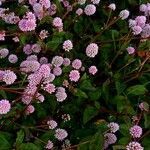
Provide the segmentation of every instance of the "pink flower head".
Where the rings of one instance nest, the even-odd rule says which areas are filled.
[[[31,55],[27,57],[26,60],[31,61],[37,61],[38,60],[37,55]]]
[[[40,63],[39,62],[34,60],[32,61],[24,60],[26,61],[23,61],[20,65],[20,70],[27,73],[30,72],[34,72],[38,70],[40,66]]]
[[[41,30],[40,35],[39,33],[39,37],[43,40],[48,37],[48,31],[46,30]]]
[[[112,133],[106,133],[104,136],[104,149],[108,149],[106,148],[111,144],[112,144],[116,143],[117,139],[116,135]]]
[[[66,92],[62,91],[57,91],[55,95],[57,99],[58,102],[64,102],[62,101],[66,100],[67,96]]]
[[[107,125],[112,133],[114,133],[119,130],[119,125],[116,123],[112,122]]]
[[[146,17],[144,16],[137,16],[135,19],[135,20],[137,24],[138,27],[139,25],[142,29],[145,25],[146,21]]]
[[[62,69],[60,67],[57,67],[53,68],[53,74],[56,76],[60,76],[62,73]]]
[[[65,131],[67,130],[61,129],[59,129],[59,128],[55,130],[55,137],[60,141],[64,140],[68,135],[69,134]]]
[[[28,115],[34,112],[35,110],[34,106],[32,105],[28,105],[30,106],[27,106],[25,113]]]
[[[26,44],[23,48],[23,52],[28,55],[30,55],[32,53],[31,46],[30,44]]]
[[[3,81],[8,85],[13,84],[17,78],[16,74],[12,71],[8,70],[7,69],[4,73],[3,77]]]
[[[128,54],[133,54],[135,51],[136,50],[132,47],[128,47],[127,50]]]
[[[36,0],[29,0],[29,4],[33,5],[34,4],[38,1]]]
[[[44,90],[50,94],[54,93],[55,91],[55,85],[53,84],[45,84],[47,85],[43,87]]]
[[[48,140],[47,145],[44,147],[49,150],[53,148],[53,144],[52,141]]]
[[[146,24],[142,30],[141,36],[144,38],[146,38],[150,37],[150,24]]]
[[[35,53],[39,53],[41,50],[41,46],[40,45],[36,43],[37,44],[34,44],[32,45],[31,50]]]
[[[21,31],[25,32],[35,30],[36,26],[36,20],[35,16],[32,12],[28,12],[24,19],[22,19],[20,20],[18,25]]]
[[[100,0],[92,0],[90,1],[94,4],[98,4],[97,5],[100,3]]]
[[[117,10],[116,9],[116,5],[113,3],[112,3],[107,7],[109,8],[113,11]]]
[[[87,16],[89,16],[93,15],[96,11],[96,6],[92,4],[88,4],[85,8],[84,11]]]
[[[39,69],[38,72],[39,73],[44,77],[42,78],[46,78],[49,77],[51,69],[50,71],[50,68],[48,64],[44,64],[42,65],[41,66]]]
[[[79,8],[76,10],[76,14],[79,16],[83,14],[83,9]]]
[[[47,84],[51,82],[55,79],[55,75],[51,73],[50,73],[48,77],[44,79],[43,84]]]
[[[77,59],[75,59],[72,63],[72,67],[75,69],[80,69],[82,65],[82,64],[81,60]]]
[[[133,34],[136,35],[140,34],[142,32],[142,28],[139,26],[136,26],[132,27]]]
[[[9,54],[9,50],[5,48],[1,48],[3,49],[0,49],[0,58],[4,58]]]
[[[57,126],[57,122],[53,120],[49,120],[48,122],[47,120],[47,125],[49,125],[49,129],[55,129]]]
[[[12,54],[10,55],[9,55],[8,59],[10,63],[14,63],[13,64],[17,62],[18,60],[18,59],[17,55],[13,54]]]
[[[129,12],[129,11],[125,9],[126,10],[122,10],[119,15],[119,17],[123,20],[127,19],[128,18],[130,13]]]
[[[144,149],[141,145],[140,143],[136,142],[131,142],[126,146],[126,150],[144,150]]]
[[[65,42],[64,40],[63,47],[64,50],[69,52],[72,48],[73,50],[73,45],[71,41],[70,40],[66,40]]]
[[[130,28],[136,26],[136,24],[137,24],[135,20],[131,19],[129,19],[129,26]]]
[[[36,19],[35,15],[31,12],[27,12],[26,14],[26,18],[29,20],[36,20]]]
[[[140,111],[144,111],[148,112],[149,110],[149,104],[146,102],[142,102],[139,104],[139,108],[142,110]]]
[[[88,45],[86,49],[86,55],[89,57],[94,58],[98,53],[98,45],[96,43],[92,43]]]
[[[58,17],[55,17],[53,20],[53,26],[58,28],[63,27],[62,19]]]
[[[39,3],[44,7],[47,9],[50,8],[51,5],[50,0],[39,0]]]
[[[48,62],[48,58],[44,57],[41,57],[39,61],[41,65],[42,64],[47,64]]]
[[[89,73],[93,75],[95,75],[96,74],[98,70],[96,66],[91,66],[89,69]]]
[[[6,114],[10,111],[11,107],[11,105],[9,101],[5,99],[1,99],[3,100],[0,100],[0,114]]]
[[[139,126],[138,125],[134,125],[134,126],[130,128],[130,134],[131,134],[133,138],[140,138],[142,134],[142,128]]]
[[[40,3],[36,3],[33,5],[33,9],[35,13],[36,14],[43,13],[43,7]]]
[[[56,67],[60,67],[63,63],[63,57],[59,56],[56,56],[52,58],[52,62],[51,63]]]
[[[146,4],[142,4],[141,6],[140,4],[140,11],[142,12],[146,12],[147,8],[147,5]]]
[[[77,82],[79,80],[80,76],[80,74],[78,70],[72,70],[69,75],[70,82],[71,81]]]
[[[71,61],[70,60],[69,58],[64,58],[63,65],[65,66],[69,66]]]

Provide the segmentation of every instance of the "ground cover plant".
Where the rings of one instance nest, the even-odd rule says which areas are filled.
[[[150,115],[149,106],[150,96],[149,92],[150,88],[150,64],[150,4],[148,0],[125,0],[121,1],[91,0],[0,0],[0,150],[41,150],[45,149],[60,150],[146,150],[150,150]]]

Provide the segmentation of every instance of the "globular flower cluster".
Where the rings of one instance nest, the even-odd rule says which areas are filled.
[[[109,62],[113,55],[108,57],[108,52],[104,49],[105,53],[101,55],[100,51],[105,43],[105,35],[98,36],[120,19],[124,20],[128,18],[130,13],[127,9],[121,10],[118,17],[112,17],[113,13],[117,8],[115,3],[108,4],[105,8],[109,14],[108,21],[101,26],[95,19],[99,14],[100,0],[78,0],[74,1],[64,0],[19,0],[14,4],[18,6],[17,11],[12,12],[13,7],[7,8],[1,8],[9,5],[9,0],[0,0],[0,19],[3,21],[1,26],[6,25],[0,32],[0,41],[5,44],[0,47],[0,59],[5,62],[6,59],[10,65],[9,69],[2,68],[4,66],[8,66],[3,63],[0,71],[0,83],[4,84],[0,88],[13,93],[18,93],[15,95],[22,95],[17,99],[15,99],[11,102],[5,98],[0,100],[0,115],[9,114],[12,106],[15,115],[15,119],[21,121],[22,112],[26,119],[23,123],[29,118],[29,124],[33,122],[37,129],[37,133],[33,134],[29,134],[28,138],[23,140],[24,144],[31,138],[33,141],[34,136],[41,137],[44,139],[41,131],[47,130],[52,136],[44,141],[45,145],[44,149],[55,149],[55,142],[57,142],[56,149],[67,149],[71,145],[68,139],[68,133],[65,129],[68,125],[71,129],[77,117],[73,117],[73,113],[78,116],[78,112],[67,112],[68,108],[76,111],[76,106],[72,108],[70,106],[82,103],[85,108],[83,116],[83,121],[90,119],[98,113],[100,98],[105,98],[105,86],[113,86],[114,75],[116,70],[111,71],[116,66],[112,63],[116,62],[118,54],[111,63]],[[150,25],[149,21],[150,13],[150,3],[140,5],[140,15],[128,20],[130,31],[129,35],[140,37],[144,39],[150,37]],[[108,130],[104,134],[103,149],[107,149],[117,142],[116,132],[120,129],[119,123],[111,122],[107,126]],[[142,127],[135,125],[129,129],[132,141],[126,146],[126,150],[143,150],[144,148],[137,142],[142,135],[143,131]],[[126,49],[129,55],[134,54],[137,48],[131,44]],[[95,75],[98,75],[94,78],[102,77],[99,81],[102,82],[102,89],[96,87],[98,84],[91,78]],[[114,47],[119,49],[120,44],[124,38],[113,40],[108,41],[114,43]],[[139,107],[142,113],[147,113],[150,109],[146,107],[145,103],[141,103]],[[115,30],[111,29],[112,33],[111,38],[116,38],[122,35],[122,31],[117,35]],[[105,65],[95,65],[102,58]],[[134,120],[135,124],[139,121],[138,114]],[[2,89],[2,95],[0,91],[0,96],[7,97]],[[78,122],[77,126],[78,130],[81,126]],[[74,103],[72,103],[73,97],[76,97]],[[88,123],[85,125],[81,128],[88,127]],[[82,102],[82,98],[88,100]],[[102,74],[107,75],[104,79]],[[22,109],[19,115],[16,114]],[[119,29],[120,24],[116,25]],[[117,52],[119,55],[124,53]],[[79,129],[79,135],[82,133]],[[16,91],[17,84],[19,87]],[[92,60],[96,57],[96,61]],[[99,75],[98,72],[103,72]],[[77,140],[82,137],[77,137]],[[105,32],[109,35],[111,33]],[[10,40],[9,45],[7,42]],[[112,90],[115,92],[114,87]],[[6,5],[2,5],[6,2]],[[108,13],[104,11],[104,14]],[[91,31],[89,27],[92,27]],[[85,105],[88,105],[87,109]],[[19,125],[15,131],[19,128]],[[96,126],[92,126],[94,129]]]
[[[52,149],[54,144],[53,143],[52,141],[48,140],[47,145],[46,144],[45,148],[50,150],[51,149]]]
[[[71,41],[72,40],[66,40],[65,42],[64,40],[63,47],[64,50],[69,52],[73,47],[73,45]]]
[[[112,122],[108,124],[108,128],[109,127],[111,132],[114,133],[119,130],[119,125],[117,123],[113,122]]]
[[[131,134],[133,138],[140,138],[142,134],[142,128],[139,126],[138,125],[134,125],[134,126],[130,128],[130,134]]]
[[[126,146],[126,150],[144,150],[144,149],[141,145],[140,143],[136,142],[131,142]]]
[[[126,10],[122,10],[119,15],[119,17],[123,20],[127,19],[128,18],[130,13],[129,12],[129,11],[125,9]]]
[[[133,34],[135,35],[139,35],[143,38],[148,38],[150,35],[150,27],[149,20],[148,18],[150,14],[149,11],[149,3],[147,4],[142,4],[139,9],[140,9],[140,10],[143,14],[143,15],[135,17],[135,19],[130,19],[129,22],[129,26],[131,29]]]
[[[107,132],[104,136],[104,149],[106,149],[110,146],[109,145],[116,143],[117,139],[116,135],[114,133],[119,130],[119,125],[117,123],[113,122],[112,122],[107,125],[109,129],[110,132]]]
[[[7,84],[8,85],[10,85],[14,83],[17,78],[16,74],[12,71],[10,70],[6,70],[4,71],[0,70],[0,80],[1,80]]]
[[[9,101],[5,99],[1,99],[3,100],[0,100],[0,114],[6,114],[10,111],[11,107],[11,105]]]
[[[109,145],[116,143],[117,139],[116,135],[112,133],[106,133],[104,136],[104,149],[107,149]]]
[[[47,124],[49,127],[49,129],[55,129],[57,126],[57,122],[53,120],[49,120],[48,122],[47,120]]]
[[[55,130],[55,135],[56,139],[58,139],[60,141],[64,140],[68,135],[68,132],[67,134],[66,130],[58,128],[58,129]]]
[[[98,45],[96,43],[93,43],[89,44],[86,48],[86,55],[89,57],[94,58],[98,53]]]
[[[35,30],[36,26],[37,26],[36,22],[36,18],[34,14],[31,12],[29,12],[25,15],[27,16],[23,16],[25,17],[19,21],[18,25],[21,31],[25,32]]]

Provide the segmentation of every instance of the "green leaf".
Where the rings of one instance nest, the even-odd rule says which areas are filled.
[[[82,98],[88,98],[87,94],[81,90],[79,89],[77,89],[74,94],[76,96]]]
[[[5,91],[4,90],[0,90],[0,96],[1,94],[2,98],[7,99],[7,96]]]
[[[84,110],[83,117],[83,123],[85,124],[98,114],[98,109],[94,108],[96,107],[89,106]]]
[[[25,131],[21,130],[17,132],[16,145],[17,147],[23,142],[24,138],[24,132]]]
[[[99,99],[101,95],[101,90],[99,89],[95,90],[97,91],[93,91],[88,93],[90,100],[94,100],[95,101]]]
[[[39,147],[38,148],[35,144],[31,143],[22,143],[18,149],[19,150],[40,150]]]
[[[149,114],[145,113],[144,114],[144,124],[145,128],[149,128],[150,126],[150,118]]]
[[[128,94],[137,95],[144,95],[147,91],[147,90],[144,85],[134,85],[136,86],[132,86],[127,89],[127,94],[130,95]]]
[[[100,131],[96,133],[91,139],[90,146],[89,145],[89,150],[99,150],[103,149],[103,143],[104,143],[103,139],[103,135]]]
[[[2,133],[0,133],[0,150],[7,150],[11,149],[10,141],[7,139],[7,135],[6,135]]]
[[[121,137],[123,138],[119,139],[118,144],[125,145],[127,145],[128,144],[130,140],[130,136],[125,136],[127,137]]]

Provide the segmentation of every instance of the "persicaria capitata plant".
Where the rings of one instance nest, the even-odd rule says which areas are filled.
[[[119,150],[123,149],[128,150],[149,150],[150,128],[150,112],[149,108],[150,98],[150,84],[149,80],[150,66],[150,4],[148,0],[128,0],[124,1],[84,0],[0,0],[0,150],[42,150],[46,149],[59,150]]]

